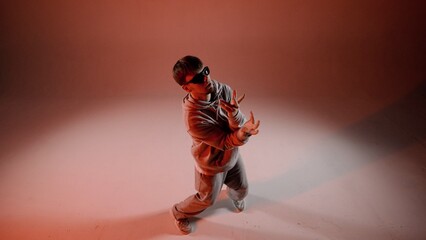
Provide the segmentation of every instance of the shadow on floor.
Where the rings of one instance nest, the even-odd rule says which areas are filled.
[[[263,196],[269,196],[274,198],[287,199],[298,195],[335,178],[339,177],[352,170],[397,152],[414,145],[420,145],[426,149],[426,83],[424,83],[403,98],[391,105],[338,132],[334,135],[321,140],[317,145],[311,146],[306,146],[306,152],[301,155],[299,163],[295,166],[289,169],[285,169],[283,174],[264,182],[256,182],[251,184],[251,188],[256,190],[256,194]],[[353,150],[339,143],[343,139],[350,140],[353,146],[360,146],[368,151],[361,153],[361,155],[354,154]],[[406,159],[410,161],[418,161],[424,166],[426,159],[418,159]]]

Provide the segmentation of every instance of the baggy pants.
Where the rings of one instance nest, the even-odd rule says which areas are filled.
[[[219,173],[212,176],[205,175],[195,170],[195,188],[197,192],[196,194],[190,196],[183,201],[174,205],[172,209],[174,217],[178,220],[193,217],[199,214],[215,203],[224,183],[228,188],[228,196],[233,200],[242,200],[248,194],[248,184],[245,169],[241,157],[239,157],[237,162],[233,168],[228,171]]]

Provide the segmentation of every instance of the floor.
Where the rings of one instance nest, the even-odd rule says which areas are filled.
[[[193,220],[195,232],[185,237],[176,230],[169,212],[170,206],[193,193],[193,162],[189,149],[191,142],[183,126],[180,104],[182,96],[172,96],[163,99],[134,98],[78,100],[74,99],[5,99],[0,102],[0,239],[183,239],[290,239],[294,240],[353,239],[388,239],[415,240],[426,239],[424,224],[426,220],[426,88],[424,84],[408,91],[384,100],[369,96],[337,99],[285,99],[281,97],[246,97],[241,107],[246,114],[252,109],[255,117],[261,121],[261,132],[241,148],[250,184],[246,211],[236,214],[229,199],[222,193],[215,205]]]

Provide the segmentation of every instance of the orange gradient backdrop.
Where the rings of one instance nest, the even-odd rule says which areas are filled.
[[[1,6],[1,95],[6,96],[31,97],[98,97],[121,96],[162,96],[179,94],[171,78],[171,68],[177,59],[187,54],[193,54],[202,58],[212,69],[212,76],[248,93],[252,96],[277,95],[288,96],[335,97],[341,94],[364,94],[382,97],[390,96],[397,91],[406,91],[424,79],[425,45],[425,10],[423,1],[245,1],[138,1],[134,0],[118,1],[42,1],[2,1]]]
[[[426,190],[425,105],[426,10],[424,1],[346,0],[296,0],[292,1],[240,0],[199,1],[191,0],[93,0],[36,1],[10,0],[0,2],[0,239],[182,239],[168,212],[172,205],[193,193],[193,161],[190,151],[191,142],[182,120],[181,100],[185,93],[172,79],[171,68],[178,58],[188,54],[198,55],[210,67],[213,77],[247,95],[240,107],[247,116],[251,109],[261,122],[260,133],[241,148],[250,184],[246,212],[234,214],[232,204],[223,192],[214,207],[201,214],[195,225],[194,239],[292,239],[296,240],[317,239],[426,239],[424,230]]]

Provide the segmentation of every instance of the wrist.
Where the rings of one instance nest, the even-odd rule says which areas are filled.
[[[235,118],[236,117],[238,113],[238,109],[230,113],[228,113],[228,117],[231,118]]]
[[[237,133],[237,137],[240,141],[244,142],[248,140],[248,138],[252,135],[248,133],[244,131],[243,132],[243,128],[240,128]]]

